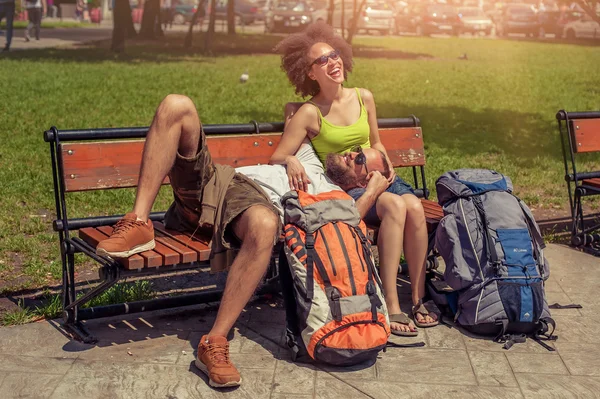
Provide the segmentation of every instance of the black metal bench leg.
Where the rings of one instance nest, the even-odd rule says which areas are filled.
[[[581,194],[580,189],[576,188],[574,197],[573,222],[572,229],[571,244],[574,246],[582,246],[582,241],[580,236],[583,229],[583,214],[581,200]]]
[[[94,344],[98,342],[98,339],[90,333],[88,329],[77,319],[77,314],[80,307],[76,306],[74,308],[64,311],[64,320],[63,327],[64,329],[70,337],[78,341],[88,344]]]
[[[69,303],[71,303],[75,302],[76,298],[76,293],[75,288],[76,290],[75,281],[75,270],[74,253],[68,253],[67,256],[69,273],[69,277],[70,283],[68,295],[70,300]]]

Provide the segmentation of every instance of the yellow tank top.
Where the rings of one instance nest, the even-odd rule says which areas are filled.
[[[317,107],[321,122],[319,134],[314,137],[311,141],[316,153],[320,160],[324,165],[328,153],[344,153],[349,151],[354,147],[358,145],[364,148],[370,148],[370,130],[367,112],[360,95],[358,88],[355,88],[361,107],[360,118],[354,123],[347,126],[338,126],[331,123],[323,116],[318,106],[310,101],[309,102]]]

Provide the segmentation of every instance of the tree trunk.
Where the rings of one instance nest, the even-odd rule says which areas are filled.
[[[346,33],[345,32],[345,0],[342,0],[341,3],[341,36],[344,37]]]
[[[357,3],[357,0],[352,0],[354,1],[353,14],[352,22],[351,22],[346,39],[349,44],[353,44],[352,43],[353,38],[356,33],[358,25],[358,20],[361,14],[364,9],[366,4],[366,0],[362,0],[358,8],[356,7]]]
[[[204,49],[204,53],[210,53],[210,49],[212,42],[212,38],[215,32],[216,12],[216,0],[211,0],[210,6],[210,10],[209,23],[205,38]]]
[[[113,30],[111,47],[111,51],[118,52],[124,51],[126,38],[134,37],[137,34],[134,27],[131,13],[132,13],[130,5],[128,0],[115,0],[113,19]]]
[[[331,26],[333,26],[333,16],[335,7],[334,2],[334,0],[329,0],[329,7],[327,19],[327,24]]]
[[[200,0],[198,7],[191,20],[188,32],[185,38],[184,45],[185,48],[191,48],[193,40],[193,28],[198,23],[198,19],[205,16],[205,8],[206,0]]]
[[[125,12],[124,19],[126,26],[126,34],[127,38],[134,38],[137,36],[137,32],[135,29],[132,14],[132,10],[129,1],[125,1],[126,10]]]
[[[162,36],[163,34],[161,25],[160,20],[160,0],[147,0],[144,6],[144,10],[140,32],[140,36],[147,39],[154,39],[158,36]]]
[[[227,16],[228,34],[231,35],[235,35],[235,16],[235,0],[228,0],[227,9]]]

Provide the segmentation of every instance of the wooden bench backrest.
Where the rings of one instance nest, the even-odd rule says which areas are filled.
[[[143,140],[129,140],[125,141],[115,141],[68,143],[61,144],[61,152],[63,163],[63,176],[66,192],[82,191],[102,189],[136,187],[138,180],[144,142]],[[267,164],[281,137],[281,133],[263,133],[248,135],[207,135],[207,145],[215,163],[226,164],[237,167],[261,164]],[[421,127],[403,127],[401,128],[384,128],[379,131],[381,139],[394,166],[398,167],[421,166],[425,164],[424,149]],[[286,117],[299,107],[295,103],[286,104]],[[163,182],[168,185],[168,178]]]
[[[579,119],[571,120],[572,126],[572,135],[571,139],[573,144],[573,151],[577,153],[595,152],[600,151],[600,118],[596,119]]]

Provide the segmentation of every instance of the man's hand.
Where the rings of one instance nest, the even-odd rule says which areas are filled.
[[[286,159],[286,165],[287,173],[289,180],[289,185],[291,190],[303,191],[307,192],[308,188],[308,184],[311,183],[306,173],[305,169],[299,160],[294,156],[288,156]]]
[[[393,165],[388,157],[386,157],[386,161],[389,167],[390,173],[390,175],[388,179],[387,179],[390,184],[392,184],[396,178],[397,176],[395,171]]]
[[[376,197],[376,198],[384,192],[385,192],[390,185],[390,181],[381,173],[378,171],[373,171],[368,174],[367,178],[367,182],[366,192]]]

